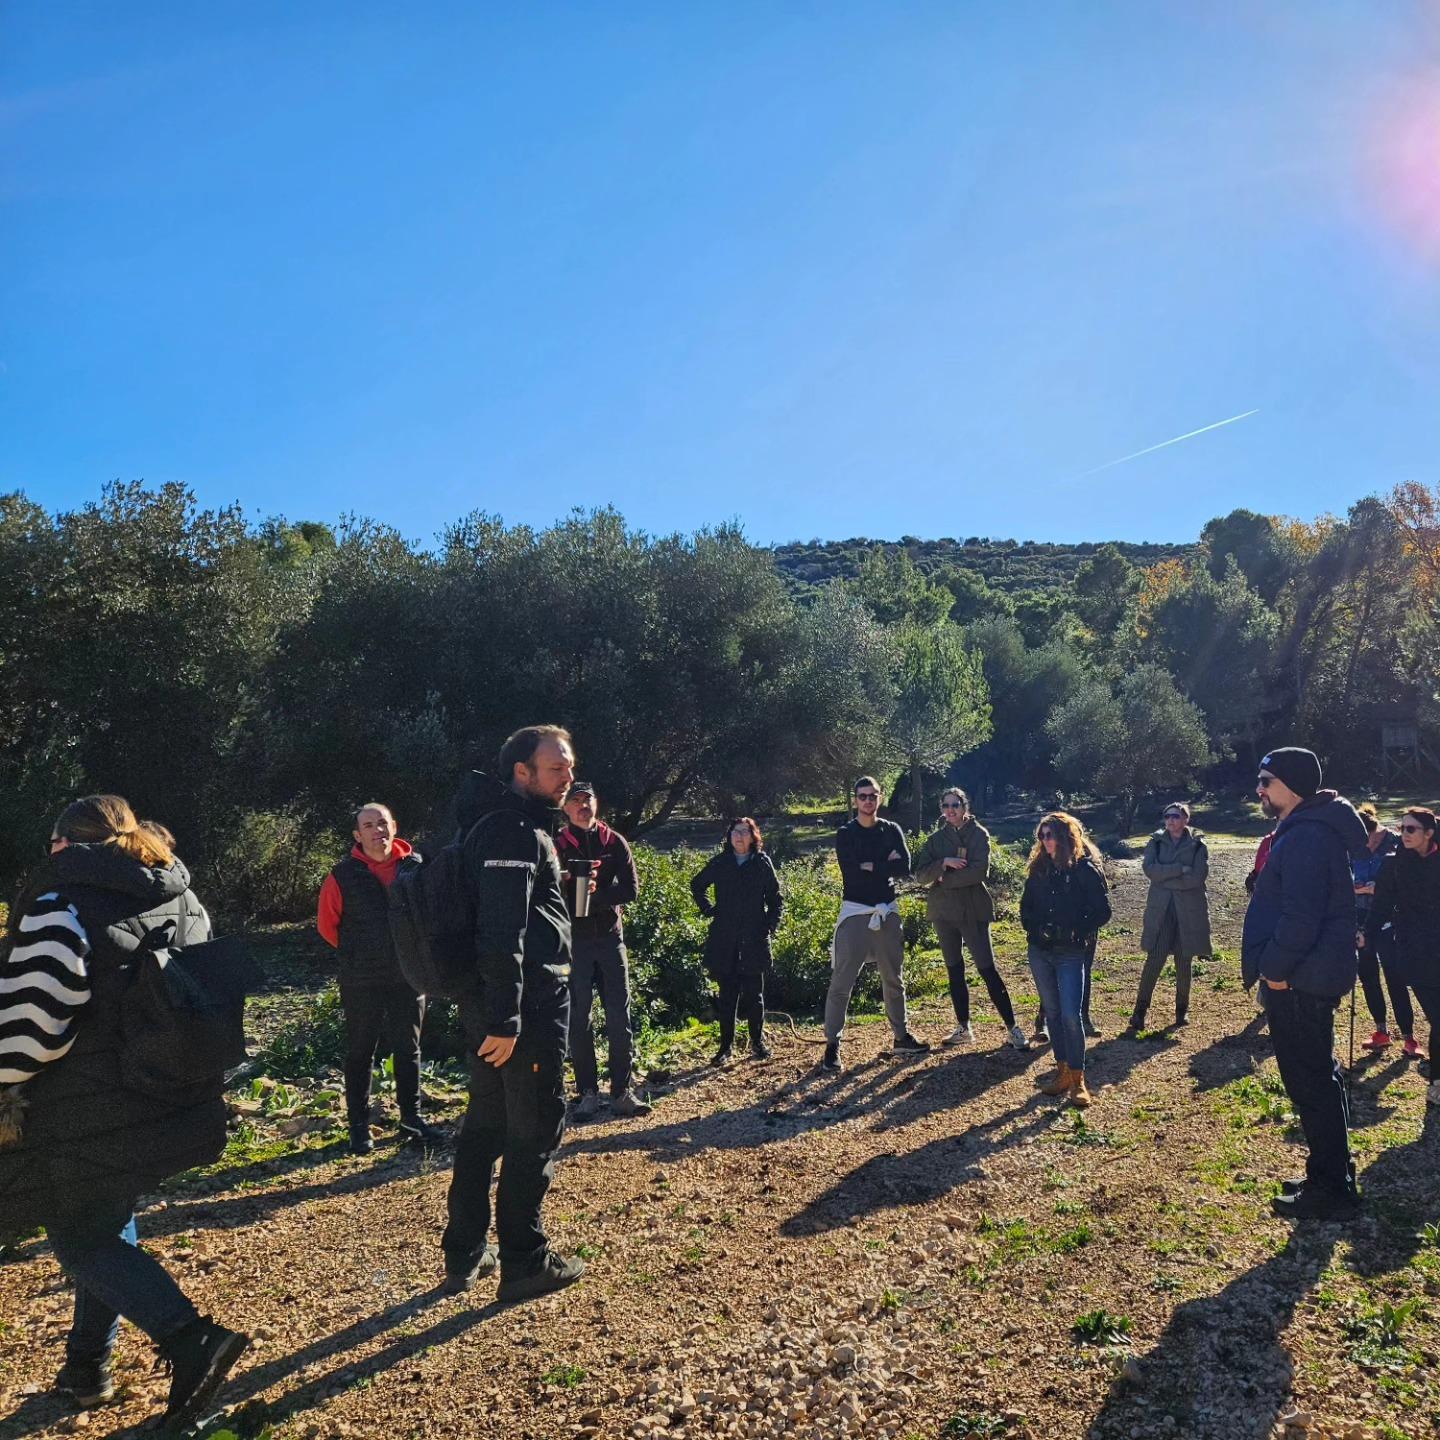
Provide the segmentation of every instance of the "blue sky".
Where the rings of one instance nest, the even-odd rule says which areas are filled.
[[[739,518],[754,540],[987,534],[1025,539],[1184,539],[1234,505],[1310,516],[1409,479],[1440,481],[1440,8],[1427,4],[1023,0],[589,3],[87,3],[12,0],[0,12],[0,481],[59,509],[86,502],[111,477],[185,481],[204,502],[327,521],[357,511],[423,540],[475,507],[534,525],[604,502],[654,532]],[[1081,479],[1113,459],[1254,408],[1245,420]]]

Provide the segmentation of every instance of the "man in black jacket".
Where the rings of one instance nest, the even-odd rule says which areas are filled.
[[[855,784],[856,816],[837,831],[836,852],[843,883],[843,900],[832,945],[832,975],[825,1007],[826,1046],[821,1067],[833,1071],[841,1070],[840,1045],[850,998],[864,964],[873,957],[879,970],[886,1013],[893,1030],[893,1053],[919,1055],[931,1048],[909,1032],[902,969],[904,948],[902,924],[896,901],[896,880],[909,874],[912,865],[904,834],[895,822],[878,817],[880,793],[876,779],[863,775]]]
[[[461,1000],[461,1019],[472,1047],[470,1098],[457,1149],[444,1238],[447,1293],[457,1293],[497,1267],[497,1250],[487,1242],[491,1217],[490,1189],[496,1162],[503,1159],[495,1211],[501,1281],[496,1298],[503,1303],[531,1298],[574,1283],[586,1268],[578,1258],[564,1260],[549,1248],[540,1215],[564,1129],[565,1105],[563,1073],[569,1014],[570,921],[554,836],[560,822],[559,806],[573,781],[574,755],[568,733],[557,726],[530,726],[516,732],[503,744],[497,768],[505,783],[477,773],[469,778],[456,804],[463,835],[466,884],[474,904],[477,991]]]
[[[1339,1065],[1334,1055],[1333,1022],[1340,998],[1353,988],[1357,978],[1356,913],[1350,860],[1366,849],[1366,830],[1356,811],[1333,791],[1321,790],[1322,768],[1313,751],[1282,746],[1262,758],[1256,789],[1264,811],[1278,820],[1268,858],[1258,875],[1243,924],[1242,977],[1247,987],[1259,979],[1282,1081],[1299,1118],[1310,1152],[1304,1181],[1285,1181],[1285,1192],[1272,1202],[1276,1213],[1291,1218],[1350,1219],[1358,1212],[1355,1166],[1348,1142],[1348,1107]]]
[[[598,819],[598,797],[592,784],[578,780],[571,786],[564,808],[569,821],[557,838],[557,847],[567,879],[566,896],[572,920],[570,1053],[580,1096],[575,1117],[588,1120],[599,1114],[598,1069],[591,1012],[594,992],[598,987],[606,1016],[612,1112],[626,1117],[651,1114],[651,1106],[638,1098],[631,1088],[633,1055],[628,960],[624,944],[621,908],[638,897],[638,877],[632,852],[625,838]],[[588,913],[576,916],[577,882],[585,882],[588,869]]]

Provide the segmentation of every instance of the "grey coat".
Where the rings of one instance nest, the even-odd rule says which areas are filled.
[[[1151,836],[1144,851],[1142,870],[1151,883],[1144,915],[1141,945],[1148,953],[1161,943],[1167,916],[1173,911],[1177,922],[1179,951],[1186,956],[1210,956],[1212,947],[1208,902],[1205,888],[1208,871],[1208,851],[1202,836],[1187,827],[1178,841],[1172,841],[1164,828]]]

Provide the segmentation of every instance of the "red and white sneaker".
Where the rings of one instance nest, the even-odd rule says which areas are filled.
[[[1382,1030],[1376,1030],[1366,1043],[1366,1048],[1377,1049],[1387,1048],[1393,1043],[1389,1034]]]
[[[1403,1048],[1404,1055],[1408,1058],[1418,1058],[1421,1053],[1420,1047],[1414,1036],[1407,1036],[1404,1041]]]

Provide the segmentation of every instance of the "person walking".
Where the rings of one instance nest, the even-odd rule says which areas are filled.
[[[857,815],[837,831],[836,852],[842,878],[842,903],[832,943],[832,975],[826,998],[824,1023],[826,1044],[821,1067],[834,1073],[842,1069],[841,1042],[850,999],[864,963],[873,958],[879,970],[886,1012],[892,1029],[894,1055],[926,1054],[931,1047],[909,1031],[902,969],[904,952],[903,929],[896,901],[896,881],[910,873],[910,856],[903,831],[895,822],[879,817],[879,783],[868,774],[857,780],[854,791]]]
[[[633,1044],[628,957],[624,943],[622,909],[638,896],[638,873],[627,839],[598,819],[599,797],[591,782],[576,781],[569,790],[564,808],[569,821],[556,838],[557,850],[569,881],[565,890],[572,926],[571,999],[569,1046],[579,1098],[574,1112],[578,1119],[593,1119],[601,1110],[592,1011],[594,993],[598,988],[606,1020],[611,1110],[616,1115],[631,1117],[651,1114],[651,1106],[637,1097],[632,1088]],[[577,881],[588,878],[589,889],[585,915],[577,914]]]
[[[1419,1047],[1414,1035],[1414,1015],[1408,986],[1399,978],[1395,966],[1395,929],[1391,921],[1378,931],[1373,944],[1362,945],[1358,959],[1359,980],[1375,1027],[1366,1048],[1381,1050],[1393,1043],[1389,1031],[1385,992],[1388,988],[1394,1016],[1403,1040],[1403,1053],[1408,1057],[1419,1056]],[[1372,908],[1378,876],[1386,860],[1400,848],[1401,837],[1380,823],[1375,807],[1367,803],[1357,809],[1368,835],[1366,851],[1352,861],[1358,932],[1364,935]]]
[[[371,1082],[377,1049],[393,1058],[396,1101],[400,1114],[399,1139],[434,1146],[445,1138],[421,1116],[420,1047],[426,1000],[411,988],[400,969],[389,921],[389,888],[401,867],[419,864],[421,858],[399,834],[389,806],[371,801],[354,813],[352,851],[333,868],[322,885],[317,902],[317,928],[322,938],[338,952],[340,997],[345,1020],[346,1048],[343,1072],[351,1153],[361,1156],[373,1152],[371,1125]]]
[[[943,1043],[950,1046],[974,1040],[965,960],[967,950],[1007,1031],[1008,1043],[1022,1052],[1031,1048],[1023,1030],[1018,1026],[1008,989],[996,966],[990,930],[994,915],[994,903],[986,884],[989,875],[990,835],[970,812],[968,797],[963,790],[951,788],[941,794],[941,821],[913,857],[912,870],[917,881],[925,887],[927,910],[945,961],[957,1026]]]
[[[710,1064],[719,1068],[731,1062],[737,1015],[745,1017],[752,1056],[764,1061],[773,1054],[764,1037],[765,979],[772,966],[771,944],[783,914],[783,895],[776,871],[763,846],[763,836],[756,820],[747,816],[736,820],[728,830],[720,852],[711,858],[691,882],[691,891],[698,909],[710,922],[704,950],[704,965],[716,983],[721,1046]]]
[[[1050,1025],[1057,1063],[1055,1075],[1040,1086],[1043,1094],[1067,1097],[1078,1109],[1090,1106],[1092,1099],[1085,1080],[1085,1034],[1082,1016],[1087,951],[1112,914],[1105,877],[1092,856],[1079,820],[1058,810],[1044,816],[1037,826],[1020,905],[1021,924],[1027,936],[1029,964]]]
[[[1147,955],[1127,1029],[1133,1034],[1143,1029],[1155,986],[1167,960],[1173,955],[1176,969],[1175,1026],[1188,1024],[1194,957],[1213,953],[1206,886],[1208,874],[1208,850],[1202,836],[1190,826],[1190,808],[1181,801],[1166,805],[1162,815],[1162,827],[1150,837],[1143,855],[1142,870],[1150,882],[1142,928],[1141,946]]]
[[[1396,979],[1412,987],[1430,1026],[1428,1060],[1421,1072],[1430,1082],[1426,1096],[1429,1105],[1440,1105],[1440,1078],[1434,1066],[1440,1049],[1440,847],[1437,843],[1437,817],[1426,807],[1410,807],[1400,821],[1401,849],[1386,860],[1379,871],[1374,899],[1362,936],[1365,950],[1374,952],[1389,925],[1393,925]]]
[[[1355,1167],[1348,1140],[1348,1104],[1340,1068],[1334,1053],[1334,1017],[1341,998],[1353,988],[1357,977],[1355,906],[1351,859],[1365,850],[1366,830],[1355,810],[1332,790],[1321,789],[1322,767],[1314,752],[1298,747],[1280,747],[1263,756],[1256,787],[1264,813],[1278,820],[1267,862],[1259,874],[1245,916],[1242,935],[1242,967],[1245,986],[1259,982],[1281,1077],[1310,1149],[1305,1179],[1286,1181],[1285,1192],[1271,1202],[1276,1213],[1288,1218],[1351,1219],[1359,1210]]]
[[[574,754],[569,733],[555,725],[533,725],[509,736],[498,756],[497,779],[475,771],[462,787],[455,806],[463,842],[464,877],[475,920],[476,989],[460,997],[461,1020],[472,1049],[469,1102],[457,1145],[443,1241],[446,1293],[463,1293],[481,1276],[501,1270],[496,1299],[502,1304],[531,1298],[571,1285],[585,1273],[582,1259],[560,1257],[550,1246],[540,1214],[551,1183],[565,1122],[564,1065],[569,1018],[571,934],[563,874],[553,837],[561,822],[560,806],[573,781]],[[491,1188],[497,1162],[502,1162],[494,1212],[499,1251],[489,1243]]]
[[[138,1246],[135,1213],[140,1196],[174,1174],[215,1161],[226,1144],[226,1113],[219,1076],[213,1089],[167,1094],[133,1088],[123,1063],[126,1041],[123,1007],[138,957],[159,939],[173,950],[210,939],[210,921],[159,827],[142,824],[122,797],[104,793],[81,798],[64,809],[52,828],[47,855],[7,917],[6,954],[0,965],[0,1232],[44,1228],[56,1259],[76,1290],[73,1319],[55,1389],[84,1409],[113,1398],[112,1354],[121,1315],[147,1334],[172,1372],[163,1425],[181,1430],[201,1418],[250,1340],[202,1315],[157,1258]]]

